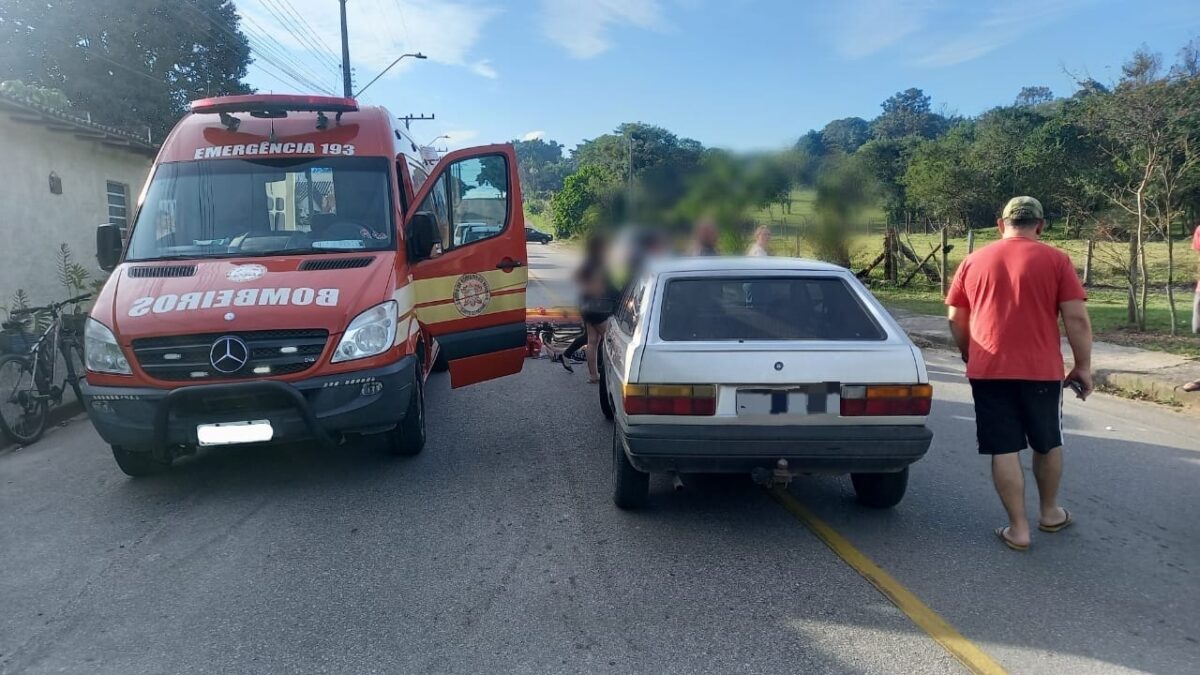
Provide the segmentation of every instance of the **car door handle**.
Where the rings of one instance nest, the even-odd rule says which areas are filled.
[[[525,264],[520,261],[507,257],[497,263],[496,268],[510,273],[514,268],[521,267]]]

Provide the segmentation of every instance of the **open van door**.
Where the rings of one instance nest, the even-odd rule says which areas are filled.
[[[456,151],[444,156],[418,191],[405,219],[405,237],[410,264],[410,283],[416,318],[437,341],[440,360],[448,361],[452,387],[459,387],[519,372],[525,359],[525,313],[527,274],[527,258],[522,205],[515,152],[511,145],[491,145]]]

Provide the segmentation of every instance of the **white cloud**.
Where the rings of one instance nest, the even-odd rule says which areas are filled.
[[[372,2],[359,1],[347,3],[347,12],[351,61],[358,87],[366,84],[402,53],[423,52],[430,61],[465,68],[483,77],[494,79],[499,75],[488,59],[479,57],[473,53],[485,27],[501,11],[493,7],[475,5],[453,0],[432,0],[421,2],[410,0]],[[243,27],[259,34],[265,33],[289,49],[302,54],[296,56],[324,83],[340,83],[340,76],[329,62],[340,63],[340,25],[338,3],[327,0],[290,0],[290,4],[317,35],[319,44],[333,52],[318,58],[308,41],[298,38],[279,17],[286,17],[293,27],[298,23],[293,16],[279,10],[280,4],[261,0],[243,0],[237,4],[239,13],[247,19]],[[418,63],[417,59],[407,58],[391,69],[385,77],[393,77]]]
[[[592,58],[606,51],[612,46],[609,34],[612,28],[626,25],[644,29],[664,29],[666,25],[660,2],[656,0],[542,0],[541,26],[545,35],[565,49],[575,58],[584,59]]]
[[[1027,34],[1050,25],[1095,0],[994,0],[990,3],[967,4],[950,0],[863,0],[853,3],[841,3],[827,10],[821,17],[827,36],[837,54],[849,59],[857,59],[883,52],[897,53],[911,65],[926,67],[945,67],[971,61],[1016,41]]]
[[[841,56],[853,59],[865,57],[890,47],[921,30],[937,3],[932,0],[863,0],[858,2],[836,4],[823,17],[828,37],[832,40],[835,51]]]
[[[1012,0],[995,6],[977,23],[928,53],[911,60],[914,65],[934,67],[950,66],[973,60],[1014,42],[1030,32],[1059,20],[1091,0]]]
[[[539,140],[545,138],[545,131],[541,130],[536,130],[528,132],[522,136],[522,140],[526,141]]]

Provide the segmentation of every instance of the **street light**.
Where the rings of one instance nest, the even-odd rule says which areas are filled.
[[[450,136],[446,134],[441,135],[437,136],[425,144],[427,146],[433,146],[437,141],[441,139],[445,139],[450,140]]]
[[[393,67],[403,59],[407,57],[411,57],[423,60],[428,57],[418,51],[417,53],[409,53],[403,54],[396,59],[356,93],[354,94],[354,98],[358,97],[368,88],[378,80]]]

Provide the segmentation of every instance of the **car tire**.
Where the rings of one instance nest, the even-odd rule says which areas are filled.
[[[404,418],[392,431],[388,432],[388,447],[391,454],[395,456],[416,456],[422,451],[426,441],[424,389],[420,372],[415,372],[413,389]]]
[[[603,357],[603,349],[598,352],[598,364],[599,376],[598,389],[601,411],[605,418],[610,421],[614,419],[614,413],[613,402],[607,385],[606,370]]]
[[[171,465],[171,461],[160,459],[151,451],[128,448],[123,446],[113,445],[111,447],[114,458],[121,471],[131,477],[143,477],[158,474],[166,471]]]
[[[630,462],[624,450],[623,443],[620,437],[621,433],[620,429],[614,428],[612,450],[612,477],[613,497],[614,505],[623,510],[633,510],[644,506],[648,500],[650,474],[637,470]]]
[[[898,504],[906,493],[909,471],[909,466],[898,472],[886,473],[851,473],[851,480],[858,500],[861,504],[873,508],[891,508]]]

